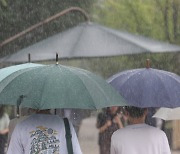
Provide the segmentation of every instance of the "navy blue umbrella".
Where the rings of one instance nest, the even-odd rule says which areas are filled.
[[[167,107],[171,108],[180,107],[180,76],[177,75],[173,73],[161,70],[149,68],[144,68],[140,69],[135,69],[122,72],[116,74],[109,78],[108,81],[127,101],[128,104],[132,106],[141,107]]]

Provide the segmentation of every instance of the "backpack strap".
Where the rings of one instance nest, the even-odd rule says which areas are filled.
[[[69,123],[68,118],[63,118],[65,127],[66,135],[65,134],[67,147],[68,153],[69,154],[73,154],[72,139],[71,141],[72,135],[70,130],[70,126]]]

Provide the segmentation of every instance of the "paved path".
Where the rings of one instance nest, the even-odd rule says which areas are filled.
[[[79,140],[83,154],[99,154],[99,148],[97,142],[98,144],[98,131],[95,126],[96,124],[96,117],[89,117],[91,118],[84,119],[80,128],[79,139]],[[173,151],[172,154],[180,154],[180,150],[179,152],[177,151]]]

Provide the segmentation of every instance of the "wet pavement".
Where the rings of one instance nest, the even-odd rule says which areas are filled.
[[[98,131],[95,126],[96,124],[96,117],[89,117],[91,118],[84,119],[80,128],[79,136],[79,140],[83,154],[99,154],[98,139]],[[173,151],[172,154],[180,154],[180,151]]]

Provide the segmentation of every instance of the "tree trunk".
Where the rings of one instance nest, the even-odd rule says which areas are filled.
[[[166,0],[165,5],[164,7],[163,7],[161,2],[158,0],[156,0],[157,6],[159,6],[163,16],[164,22],[164,29],[165,35],[167,40],[171,42],[169,30],[169,17],[168,19],[169,13],[169,0]]]
[[[178,35],[178,17],[179,13],[178,15],[179,11],[179,4],[177,0],[173,0],[172,2],[173,16],[172,21],[173,19],[173,26],[174,40],[176,40]]]
[[[143,32],[142,31],[141,27],[141,23],[138,15],[137,14],[137,13],[134,7],[131,2],[128,1],[127,4],[130,10],[131,10],[132,16],[134,16],[134,17],[136,24],[136,31],[139,33]]]
[[[170,0],[166,0],[166,2],[164,10],[164,16],[165,30],[166,38],[170,41],[171,41],[169,31],[169,21],[168,23],[169,19],[168,17],[169,13],[169,2],[168,1]]]

